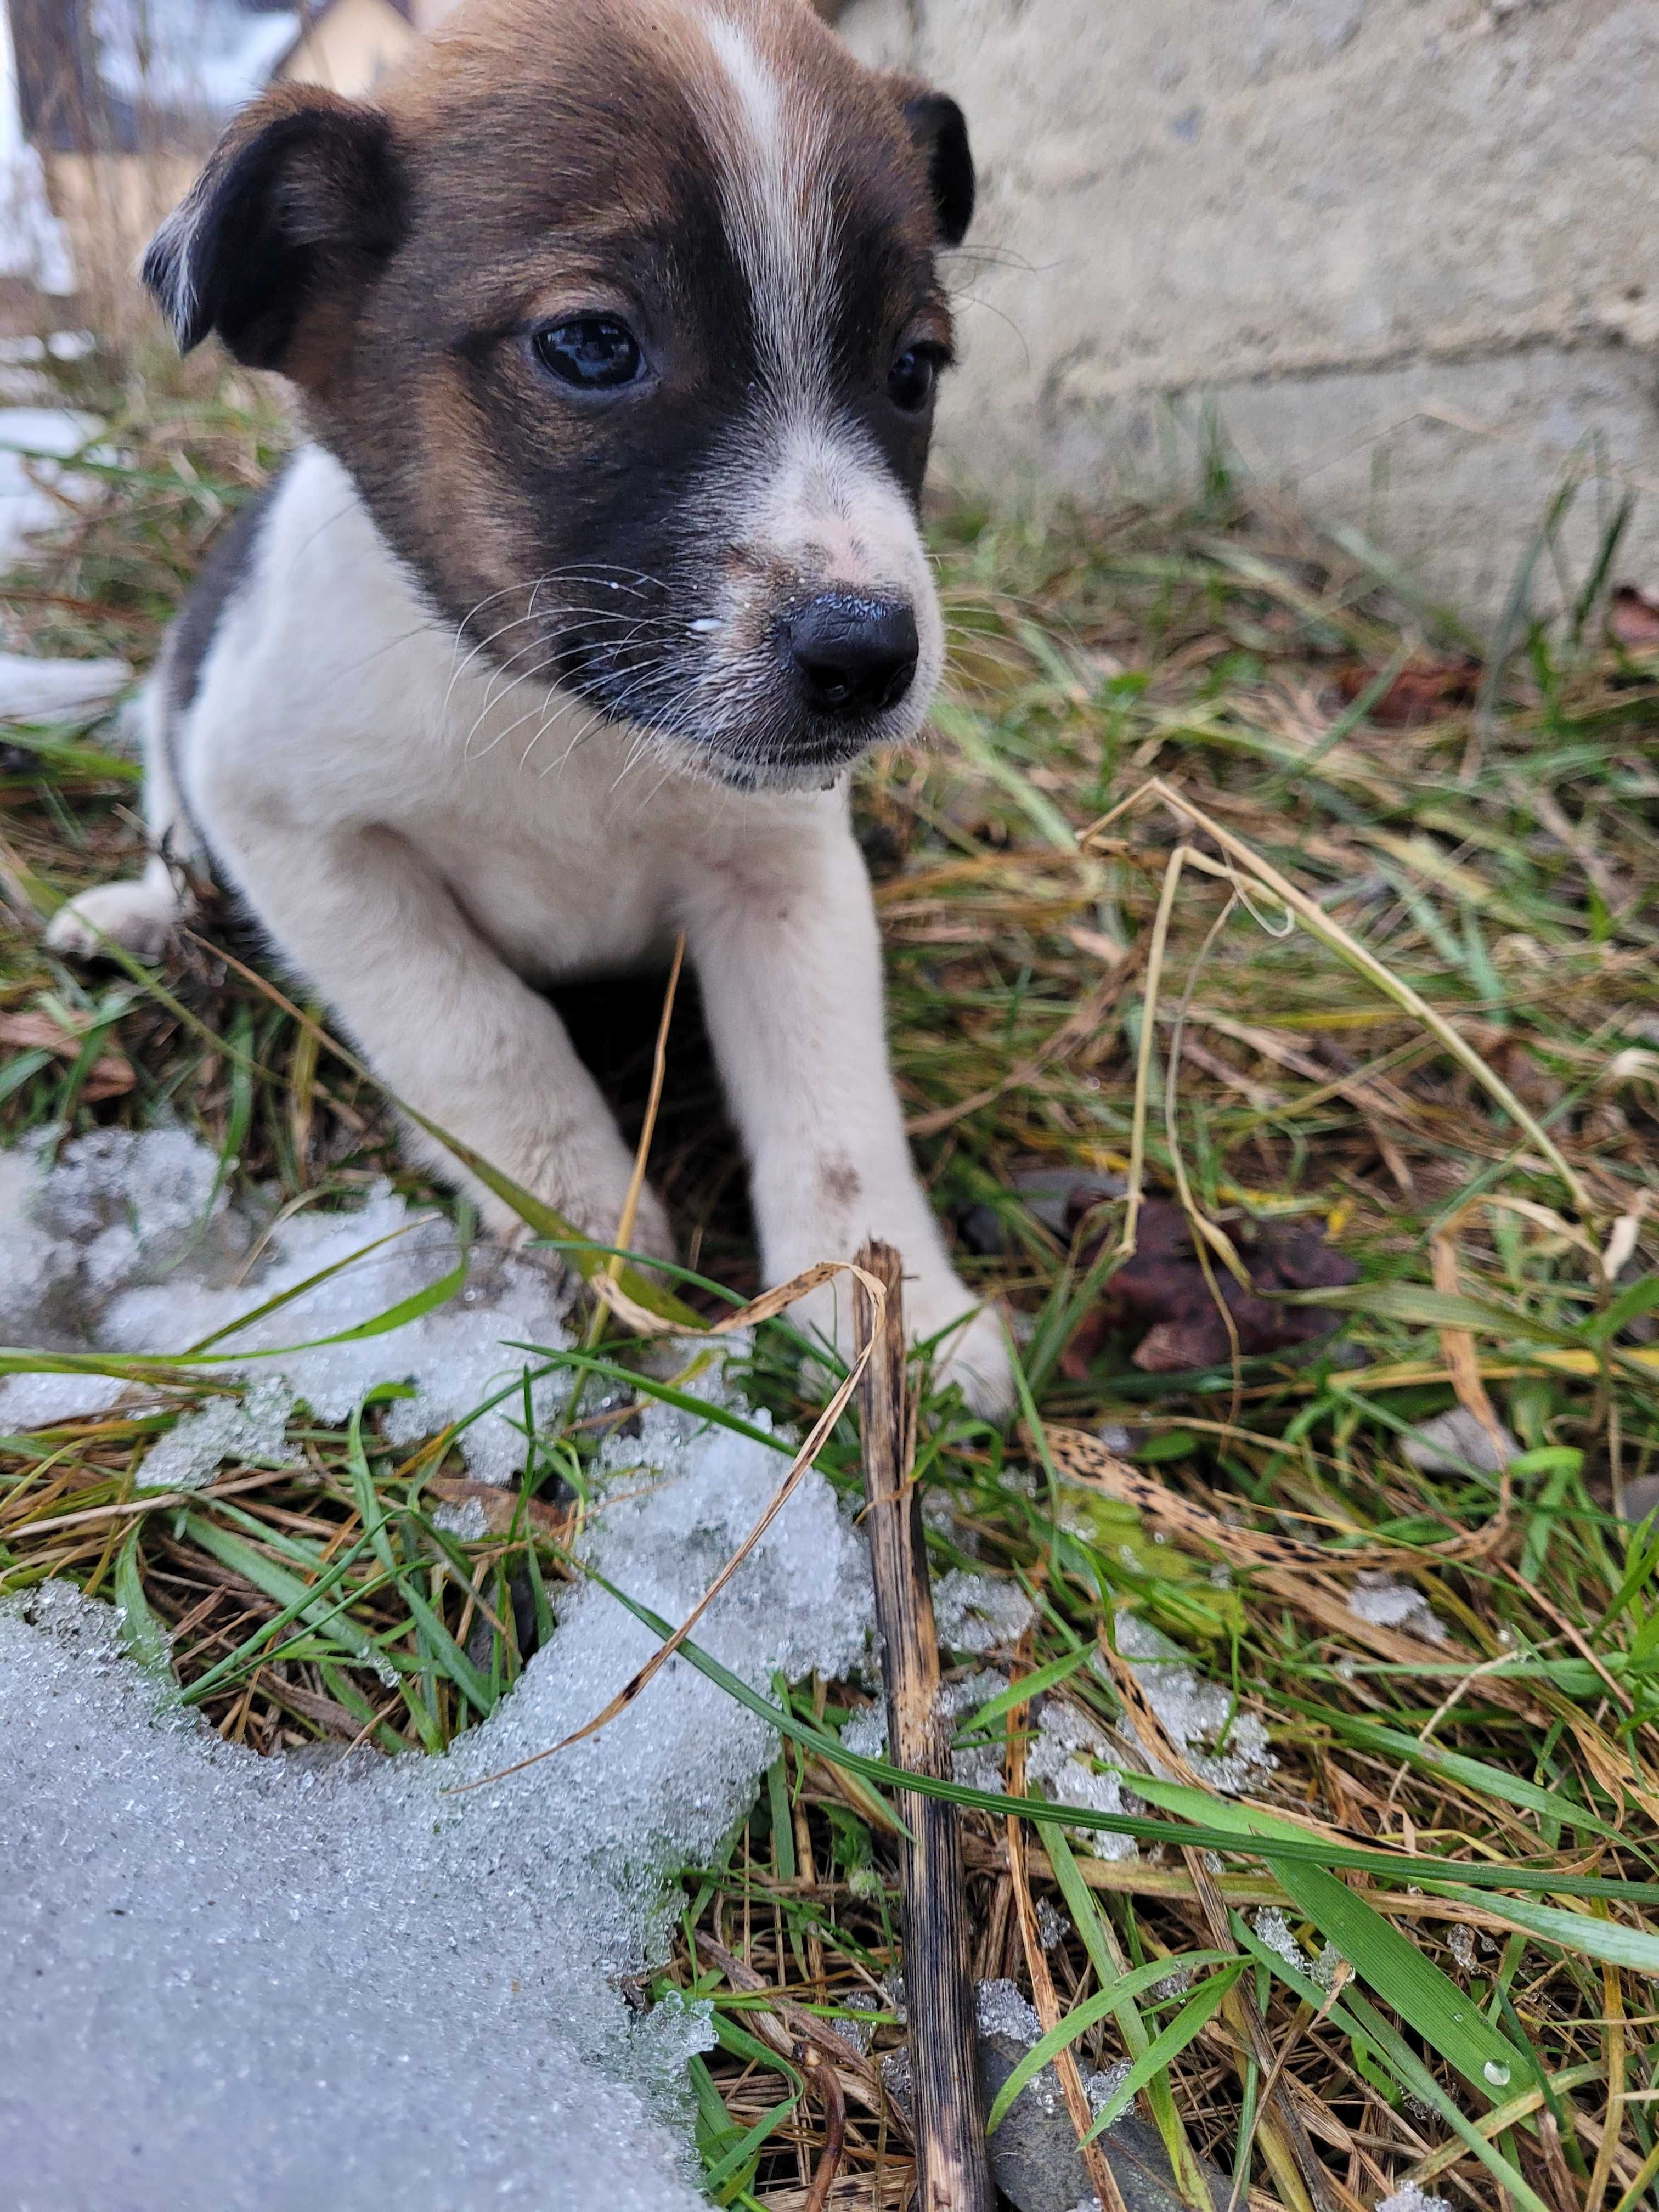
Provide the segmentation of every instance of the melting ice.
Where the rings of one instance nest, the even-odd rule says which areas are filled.
[[[564,2212],[691,2212],[684,2093],[686,2055],[712,2039],[696,2008],[631,2006],[625,1986],[665,1956],[674,1869],[706,1862],[750,1801],[775,1743],[759,1720],[678,1660],[605,1732],[517,1775],[453,1794],[556,1742],[591,1717],[653,1650],[656,1639],[594,1583],[563,1592],[555,1634],[494,1717],[441,1759],[260,1759],[182,1712],[121,1653],[111,1611],[52,1583],[0,1610],[0,1856],[8,1890],[6,2004],[0,2010],[0,2166],[9,2212],[474,2212],[504,2203]],[[377,1313],[453,1263],[447,1231],[382,1192],[352,1215],[297,1217],[272,1237],[262,1267],[216,1192],[217,1164],[182,1133],[82,1139],[52,1177],[15,1154],[0,1162],[0,1316],[8,1335],[151,1351],[191,1343],[374,1237],[409,1230],[376,1256],[234,1341],[290,1344]],[[395,1334],[258,1367],[262,1383],[229,1415],[210,1406],[155,1449],[175,1453],[170,1480],[255,1441],[275,1455],[294,1393],[335,1420],[374,1382],[412,1374],[420,1395],[393,1412],[426,1425],[465,1411],[514,1355],[501,1337],[557,1341],[556,1292],[530,1263],[508,1263],[471,1306],[454,1303]],[[662,1616],[681,1618],[758,1516],[788,1462],[764,1443],[653,1403],[602,1456],[616,1494],[589,1523],[588,1561]],[[700,1641],[749,1680],[848,1670],[865,1656],[870,1613],[866,1559],[826,1483],[811,1475],[697,1630]],[[100,1377],[21,1378],[5,1385],[0,1427],[100,1409],[117,1391]],[[519,1441],[503,1421],[482,1463],[498,1466]]]

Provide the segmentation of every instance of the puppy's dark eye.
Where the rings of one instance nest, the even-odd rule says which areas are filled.
[[[544,327],[534,332],[532,343],[540,363],[561,382],[586,390],[611,390],[638,381],[644,371],[644,360],[639,343],[623,322],[611,316],[586,316]]]
[[[943,357],[939,349],[927,346],[914,346],[904,350],[895,359],[888,373],[887,387],[890,400],[904,413],[919,414],[927,407],[933,397]]]

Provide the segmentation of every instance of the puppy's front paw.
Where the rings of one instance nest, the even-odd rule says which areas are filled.
[[[148,879],[108,884],[84,892],[57,911],[46,931],[46,942],[52,950],[76,961],[88,961],[107,956],[111,941],[142,961],[156,961],[166,952],[184,912],[182,902],[169,887],[158,886]]]
[[[959,1385],[968,1406],[988,1419],[998,1419],[1011,1408],[1014,1395],[1010,1356],[1002,1318],[995,1309],[981,1304],[952,1273],[905,1280],[903,1289],[907,1334],[913,1343],[933,1343],[933,1378],[938,1386]],[[843,1275],[800,1300],[784,1316],[804,1334],[833,1342],[841,1359],[850,1366],[857,1353],[851,1282]],[[827,1393],[830,1385],[823,1372],[808,1370],[808,1384]]]
[[[925,1342],[939,1338],[933,1352],[933,1380],[941,1386],[957,1384],[969,1407],[988,1419],[999,1419],[1008,1413],[1015,1399],[1012,1365],[1005,1322],[995,1307],[977,1304],[964,1285],[952,1275],[939,1280],[906,1285],[907,1322],[912,1340]]]
[[[538,1178],[535,1193],[582,1234],[605,1246],[615,1245],[626,1197],[626,1186],[612,1188],[607,1177],[605,1189],[578,1192],[548,1188]],[[634,1224],[627,1241],[627,1249],[643,1262],[657,1259],[672,1262],[677,1257],[676,1242],[665,1212],[655,1193],[647,1184],[640,1193]],[[538,1233],[501,1200],[492,1196],[485,1200],[485,1218],[493,1234],[511,1249],[531,1242]]]

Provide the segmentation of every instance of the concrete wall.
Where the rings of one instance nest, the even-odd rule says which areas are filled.
[[[1659,580],[1659,0],[852,0],[838,27],[863,58],[920,70],[966,108],[981,174],[981,212],[957,270],[964,359],[945,405],[941,450],[946,467],[1005,490],[1032,481],[1089,499],[1167,482],[1188,424],[1212,398],[1242,456],[1261,475],[1291,484],[1312,511],[1368,526],[1439,590],[1478,611],[1496,606],[1564,471],[1604,465],[1611,486],[1646,486],[1620,572]],[[1597,487],[1587,486],[1574,513],[1579,545],[1593,536]]]

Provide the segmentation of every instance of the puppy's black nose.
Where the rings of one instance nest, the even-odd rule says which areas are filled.
[[[919,639],[913,610],[907,602],[830,592],[817,597],[785,623],[787,640],[806,703],[817,712],[834,715],[872,714],[897,703],[909,689],[918,661]]]

